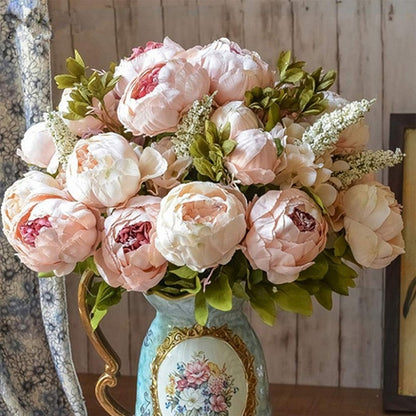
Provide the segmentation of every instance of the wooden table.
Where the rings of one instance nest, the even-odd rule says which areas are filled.
[[[385,415],[408,416],[416,415],[413,413],[383,413],[382,406],[381,391],[374,389],[343,388],[327,387],[280,385],[270,385],[270,398],[274,416],[378,416]],[[98,375],[79,374],[80,381],[85,397],[89,415],[96,416],[107,416],[107,413],[103,410],[95,399],[94,388]],[[113,395],[124,407],[133,410],[134,408],[136,382],[135,377],[122,376],[116,388],[112,389]]]

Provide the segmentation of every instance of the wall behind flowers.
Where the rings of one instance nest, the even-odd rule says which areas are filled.
[[[132,47],[145,44],[147,40],[159,41],[167,35],[186,48],[198,44],[205,44],[224,35],[246,48],[258,51],[265,60],[274,65],[281,50],[290,48],[299,60],[307,60],[309,69],[319,66],[338,70],[337,91],[348,99],[376,98],[377,102],[368,117],[371,133],[370,147],[388,149],[389,114],[393,112],[416,112],[416,80],[413,67],[416,63],[415,30],[416,1],[411,0],[126,0],[48,0],[53,31],[52,50],[52,73],[63,73],[66,59],[76,47],[92,68],[105,68],[111,60],[115,61],[129,54]],[[383,271],[364,271],[349,297],[334,297],[333,311],[329,312],[316,305],[312,318],[305,318],[281,312],[274,328],[265,327],[252,313],[250,318],[263,344],[271,382],[281,383],[380,388],[382,369],[383,316]],[[122,360],[122,374],[136,374],[140,344],[154,313],[139,293],[131,293],[105,318],[103,328]],[[67,280],[74,359],[79,372],[100,373],[103,367],[84,334],[78,316],[76,302],[77,278],[69,276]],[[59,99],[59,91],[54,91],[55,104]]]

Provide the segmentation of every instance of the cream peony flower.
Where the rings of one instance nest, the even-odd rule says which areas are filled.
[[[21,143],[21,149],[17,149],[17,154],[27,163],[43,168],[47,168],[56,151],[56,147],[52,136],[46,126],[46,122],[40,122],[31,126],[25,133]]]
[[[123,208],[114,210],[104,221],[104,229],[102,233],[102,244],[94,257],[99,273],[109,285],[116,287],[121,286],[128,290],[140,291],[144,292],[157,284],[165,274],[167,267],[167,262],[155,248],[156,222],[160,206],[160,198],[149,196],[138,196],[131,199]]]
[[[259,129],[252,129],[248,130],[244,130],[238,134],[234,138],[237,144],[234,150],[226,159],[224,165],[233,176],[243,185],[260,184],[267,184],[272,182],[275,178],[275,172],[280,162],[277,153],[277,149],[271,134]]]
[[[98,212],[90,210],[82,203],[55,198],[50,198],[25,206],[14,222],[11,232],[8,236],[8,240],[16,251],[21,261],[28,267],[37,272],[54,272],[58,277],[72,272],[78,262],[83,261],[93,253],[98,243],[98,226],[100,218]]]
[[[328,226],[319,208],[311,198],[303,191],[294,188],[281,191],[269,191],[257,200],[253,205],[248,215],[248,226],[249,230],[243,244],[246,248],[245,254],[253,268],[265,271],[269,280],[273,283],[278,284],[291,282],[297,279],[299,273],[312,265],[315,258],[325,248],[327,236]]]
[[[274,73],[256,52],[243,49],[236,43],[225,38],[221,38],[202,48],[193,49],[192,52],[185,55],[190,62],[199,64],[208,71],[211,80],[210,93],[217,91],[215,98],[218,104],[222,105],[230,101],[243,100],[245,92],[255,87],[272,87],[274,84]]]
[[[198,66],[193,65],[183,59],[173,59],[164,64],[160,64],[152,67],[131,81],[128,85],[120,101],[118,108],[118,115],[119,119],[126,129],[136,135],[154,136],[166,132],[175,132],[183,112],[187,110],[195,100],[200,99],[209,92],[209,78],[207,72]]]
[[[185,265],[195,271],[202,272],[219,264],[225,264],[229,262],[245,234],[246,229],[245,214],[245,207],[239,198],[222,186],[211,182],[191,182],[174,187],[162,200],[160,211],[157,222],[157,228],[156,247],[169,262],[179,266]]]
[[[87,139],[82,139],[78,141],[73,151],[69,157],[66,172],[66,181],[68,190],[73,198],[89,206],[99,208],[116,206],[126,201],[138,192],[142,182],[155,176],[161,175],[166,169],[166,162],[158,152],[150,148],[145,148],[139,159],[129,142],[121,136],[115,133],[103,133]]]
[[[369,140],[369,130],[368,125],[365,124],[364,120],[360,120],[359,122],[346,128],[340,133],[338,141],[335,145],[334,154],[340,154],[344,155],[346,154],[359,152],[363,150],[367,144]]]
[[[244,105],[243,101],[232,101],[218,108],[211,117],[211,121],[216,125],[219,131],[223,130],[227,123],[230,123],[230,134],[229,139],[233,139],[237,134],[244,130],[255,129],[261,127],[261,123],[254,112]]]
[[[350,246],[354,256],[358,263],[365,267],[378,269],[386,267],[399,255],[404,253],[404,242],[401,233],[403,226],[403,222],[400,212],[400,208],[390,188],[374,181],[370,184],[361,184],[353,186],[345,192],[343,199],[344,217],[345,237]]]

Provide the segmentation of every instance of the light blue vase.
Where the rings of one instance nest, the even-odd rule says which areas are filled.
[[[168,301],[156,295],[151,295],[146,297],[157,312],[144,340],[141,351],[138,374],[135,416],[224,416],[271,416],[271,410],[268,398],[268,380],[263,351],[259,341],[242,310],[243,300],[233,299],[233,309],[227,313],[210,308],[208,322],[204,327],[197,325],[194,316],[194,296],[177,301]]]

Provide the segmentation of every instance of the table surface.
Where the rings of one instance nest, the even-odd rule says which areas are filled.
[[[382,406],[381,390],[372,389],[345,388],[327,387],[282,385],[271,384],[270,389],[270,399],[273,411],[273,416],[380,416],[385,415],[408,416],[415,416],[415,413],[383,413]],[[134,411],[136,377],[121,376],[116,387],[110,390],[114,398],[127,409]],[[106,412],[101,408],[95,397],[94,390],[98,375],[80,374],[79,377],[86,401],[89,414],[95,416],[107,416]]]

